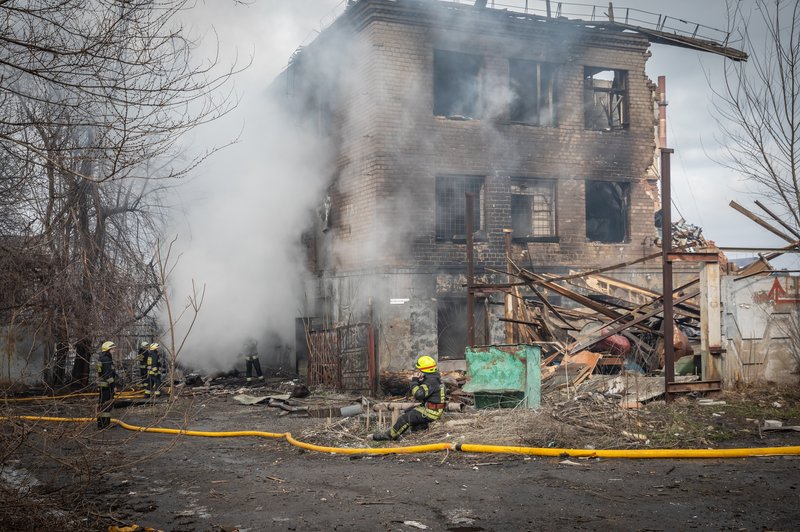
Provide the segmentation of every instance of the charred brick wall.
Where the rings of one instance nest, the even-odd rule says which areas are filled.
[[[639,35],[598,30],[570,22],[519,17],[497,10],[481,10],[444,2],[408,0],[360,0],[303,52],[308,57],[335,49],[344,66],[313,88],[329,92],[335,130],[336,164],[330,181],[331,223],[327,232],[317,231],[314,239],[319,294],[333,321],[346,321],[355,308],[364,308],[368,294],[372,299],[376,318],[381,321],[382,367],[403,367],[417,354],[436,354],[438,297],[464,293],[465,245],[463,239],[437,237],[437,177],[454,176],[481,180],[479,228],[476,238],[477,271],[505,267],[503,229],[512,226],[512,184],[515,179],[552,180],[556,230],[550,239],[515,240],[512,253],[521,266],[550,271],[603,266],[652,254],[654,203],[643,182],[655,152],[652,84],[645,75],[648,41]],[[483,104],[481,116],[465,118],[434,115],[436,51],[455,52],[480,58],[479,98]],[[511,122],[508,89],[512,59],[554,65],[555,124],[543,126]],[[626,72],[625,128],[598,131],[585,127],[585,74],[588,67]],[[587,180],[625,183],[628,203],[625,238],[612,243],[592,242],[587,236]],[[392,298],[408,298],[407,304],[389,305]]]
[[[652,199],[646,194],[643,179],[654,153],[652,87],[644,72],[648,44],[644,38],[628,34],[595,36],[599,32],[569,24],[513,20],[470,10],[447,10],[448,19],[431,7],[432,3],[372,1],[358,3],[352,16],[358,42],[353,51],[359,55],[350,74],[356,80],[337,110],[341,139],[336,182],[333,187],[334,228],[328,239],[333,241],[335,260],[326,264],[333,269],[348,271],[374,267],[422,268],[431,269],[464,266],[464,242],[436,239],[436,177],[446,175],[484,178],[481,233],[477,247],[479,266],[498,266],[504,258],[502,229],[511,225],[510,178],[554,179],[555,183],[557,242],[515,242],[515,254],[530,253],[535,265],[541,268],[602,265],[641,255],[645,241],[654,236]],[[492,118],[464,120],[433,116],[433,59],[435,50],[454,50],[483,58],[484,99],[497,100],[498,111]],[[510,58],[551,63],[557,65],[557,127],[542,127],[508,122],[501,105]],[[589,65],[628,72],[628,128],[614,131],[588,131],[583,121],[584,69]],[[590,242],[586,233],[586,179],[629,182],[628,232],[624,241],[615,243]]]

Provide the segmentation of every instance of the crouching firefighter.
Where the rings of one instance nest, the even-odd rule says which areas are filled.
[[[373,434],[373,439],[377,441],[388,440],[395,440],[410,428],[416,430],[427,428],[428,424],[440,418],[446,406],[445,389],[438,371],[436,362],[431,356],[420,356],[415,364],[420,373],[413,377],[411,383],[411,392],[414,398],[422,404],[407,411],[400,416],[390,430]]]
[[[147,377],[147,388],[144,393],[148,397],[156,397],[161,395],[161,371],[163,362],[158,343],[150,343],[146,357]]]
[[[101,352],[96,363],[97,377],[97,381],[99,397],[97,425],[100,429],[108,427],[111,422],[111,412],[113,408],[113,400],[116,375],[113,360],[113,353],[117,346],[112,341],[106,341],[101,346]]]

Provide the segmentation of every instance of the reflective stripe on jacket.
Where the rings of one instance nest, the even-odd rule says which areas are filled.
[[[412,379],[412,387],[411,392],[415,399],[423,403],[417,408],[427,418],[433,420],[438,420],[442,414],[446,403],[445,386],[442,384],[440,374],[436,372],[434,373],[425,373],[421,380]],[[435,408],[429,408],[431,404],[442,405]]]
[[[105,352],[100,354],[96,363],[97,381],[99,387],[107,387],[114,384],[116,374],[114,368],[112,356],[107,352]]]

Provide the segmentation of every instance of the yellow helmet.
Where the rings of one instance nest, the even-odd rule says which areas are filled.
[[[416,362],[416,368],[420,371],[424,373],[433,373],[437,371],[437,364],[435,360],[429,356],[425,355],[419,357]]]
[[[118,347],[111,341],[105,341],[101,346],[101,350],[102,352],[106,352],[113,348]]]
[[[158,350],[159,348],[159,344],[157,343],[151,343],[149,346],[149,350]]]

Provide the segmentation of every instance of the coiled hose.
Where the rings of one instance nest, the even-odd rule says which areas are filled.
[[[111,422],[125,429],[133,431],[190,436],[223,438],[230,437],[258,437],[272,439],[284,439],[291,445],[311,451],[348,455],[376,455],[425,453],[439,451],[457,451],[469,453],[508,454],[561,457],[621,458],[646,459],[658,458],[667,459],[692,458],[734,458],[764,456],[800,455],[800,446],[720,449],[664,449],[600,450],[469,444],[465,443],[439,443],[401,447],[353,448],[330,447],[313,444],[295,439],[290,433],[278,433],[259,431],[204,431],[138,426],[126,423],[113,417]],[[94,418],[72,418],[37,416],[14,416],[12,417],[0,417],[0,420],[17,419],[36,421],[94,423]]]

